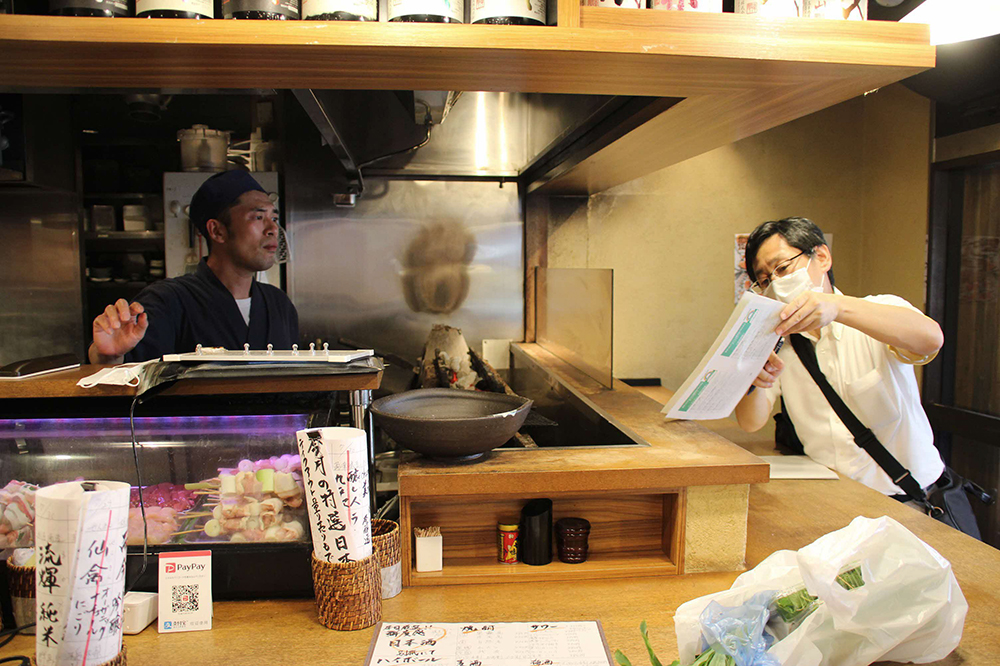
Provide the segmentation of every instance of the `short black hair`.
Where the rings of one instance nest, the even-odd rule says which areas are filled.
[[[790,217],[779,220],[763,222],[748,237],[745,252],[745,262],[746,270],[752,281],[756,283],[757,277],[754,269],[757,254],[761,246],[767,239],[776,234],[780,235],[790,246],[808,254],[813,255],[816,247],[827,244],[824,234],[818,226],[807,218],[799,217]],[[828,272],[831,288],[834,284],[834,277],[832,267]]]
[[[216,219],[228,230],[230,229],[231,221],[231,210],[238,204],[234,204],[221,211]],[[208,252],[211,253],[212,245],[212,241],[207,231],[207,221],[206,223],[204,231],[198,226],[198,232],[202,235],[205,240]]]

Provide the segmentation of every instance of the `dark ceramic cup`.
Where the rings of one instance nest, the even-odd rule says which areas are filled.
[[[585,562],[588,555],[588,542],[590,530],[590,522],[580,518],[562,518],[555,523],[558,557],[562,562],[572,564]]]

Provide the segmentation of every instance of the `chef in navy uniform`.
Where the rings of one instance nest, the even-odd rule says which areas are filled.
[[[229,171],[210,177],[198,190],[190,203],[190,218],[209,244],[209,256],[201,260],[196,273],[159,281],[146,287],[132,303],[119,299],[93,321],[93,341],[88,354],[90,362],[106,364],[149,360],[167,354],[193,351],[197,345],[241,350],[246,342],[253,349],[263,349],[270,343],[277,349],[289,349],[299,338],[297,311],[287,295],[276,287],[255,281],[255,274],[273,267],[278,246],[278,212],[262,187],[245,171]]]

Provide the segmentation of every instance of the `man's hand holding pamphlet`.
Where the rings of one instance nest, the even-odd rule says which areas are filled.
[[[775,331],[781,320],[779,315],[786,305],[782,302],[746,291],[741,298],[722,330],[695,370],[689,376],[661,411],[670,419],[708,420],[728,417],[747,392],[774,348],[779,338]]]

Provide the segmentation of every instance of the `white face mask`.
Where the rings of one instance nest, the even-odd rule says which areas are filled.
[[[811,261],[811,257],[806,266],[788,275],[772,280],[765,291],[763,295],[787,304],[790,303],[803,293],[810,290],[817,291],[822,291],[822,287],[815,286],[808,271]]]
[[[97,385],[138,386],[143,368],[151,362],[147,361],[142,363],[125,364],[103,369],[78,381],[77,385],[86,388],[90,388]]]

